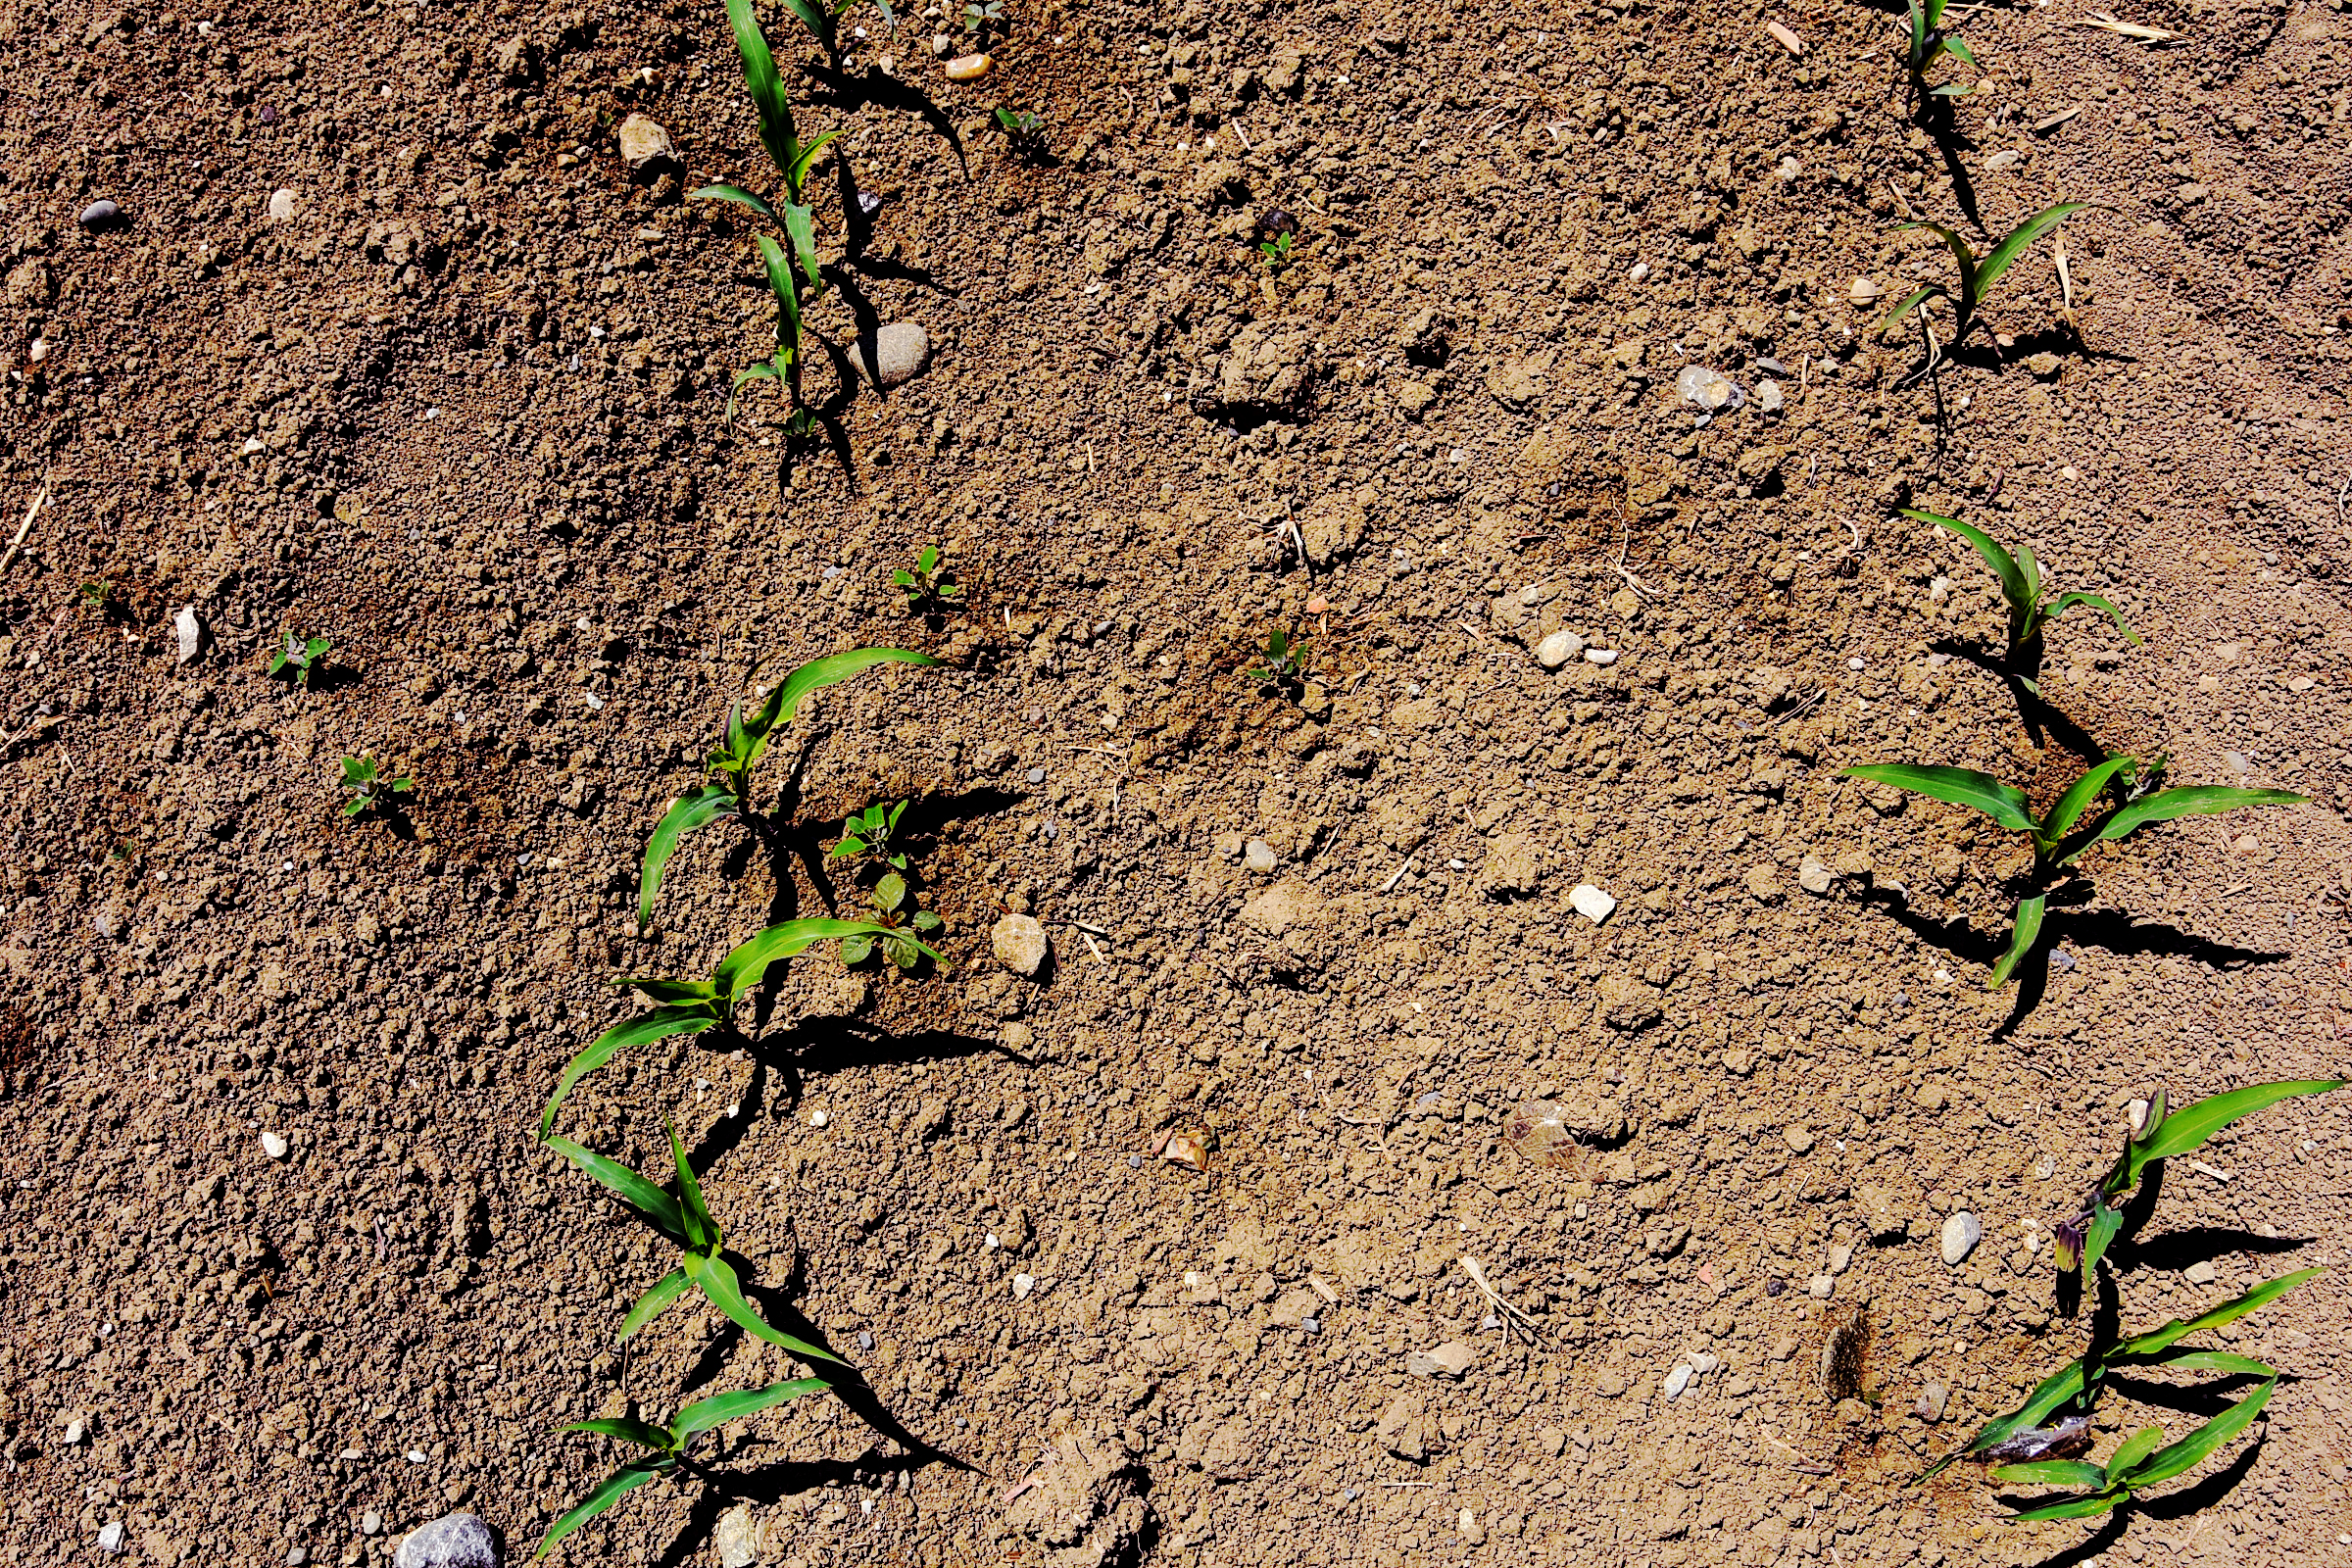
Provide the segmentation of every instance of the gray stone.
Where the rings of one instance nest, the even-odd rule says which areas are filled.
[[[858,367],[869,381],[883,387],[893,387],[910,379],[924,368],[929,357],[930,345],[927,331],[919,322],[902,321],[880,326],[870,346],[861,339],[854,351]]]
[[[1913,1408],[1913,1412],[1920,1420],[1932,1424],[1940,1420],[1948,1399],[1948,1391],[1939,1383],[1930,1383],[1923,1390]]]
[[[1940,1253],[1946,1265],[1957,1266],[1969,1256],[1982,1238],[1982,1223],[1974,1213],[1966,1210],[1957,1210],[1946,1219],[1940,1232]]]
[[[1544,669],[1557,669],[1570,662],[1585,651],[1585,642],[1575,633],[1564,628],[1545,636],[1537,647],[1536,656],[1539,662]]]
[[[618,128],[617,137],[621,159],[634,171],[643,171],[656,164],[675,160],[674,148],[666,130],[656,122],[640,114],[631,114],[625,118]]]
[[[177,641],[178,662],[183,665],[195,660],[201,651],[204,633],[203,623],[194,606],[186,605],[175,613],[173,623]]]
[[[98,1533],[96,1543],[100,1551],[109,1554],[122,1554],[125,1548],[125,1527],[121,1521],[106,1524]]]
[[[1596,925],[1606,920],[1618,905],[1611,895],[1589,883],[1578,884],[1570,893],[1570,902],[1575,910]]]
[[[1814,857],[1807,854],[1801,860],[1797,878],[1800,888],[1818,896],[1825,896],[1833,890],[1838,881],[1837,874],[1827,865]]]
[[[2201,1259],[2188,1265],[2183,1272],[2183,1277],[2188,1283],[2201,1286],[2215,1284],[2218,1278],[2218,1271],[2213,1261]]]
[[[1425,1377],[1442,1376],[1460,1378],[1467,1369],[1473,1357],[1472,1349],[1461,1341],[1450,1341],[1430,1350],[1411,1352],[1408,1356],[1406,1369],[1410,1375]]]
[[[289,220],[295,217],[299,209],[299,198],[297,192],[290,188],[281,187],[272,193],[267,207],[267,216],[270,220],[281,222]]]
[[[998,960],[1010,970],[1025,977],[1035,977],[1048,956],[1049,947],[1044,927],[1034,916],[1014,913],[1004,916],[992,927],[991,940],[992,952]]]
[[[1271,847],[1264,840],[1252,839],[1248,844],[1244,857],[1245,864],[1250,871],[1262,874],[1269,873],[1276,869],[1279,859]]]
[[[1660,1392],[1667,1400],[1677,1399],[1689,1387],[1694,1374],[1691,1366],[1684,1362],[1674,1367],[1663,1379]]]
[[[122,226],[125,220],[122,211],[117,203],[108,199],[100,199],[88,205],[79,216],[78,223],[84,230],[95,232]]]
[[[499,1568],[500,1558],[495,1539],[485,1521],[470,1513],[453,1513],[419,1527],[401,1542],[395,1556],[395,1568]]]
[[[1770,379],[1764,379],[1758,382],[1755,398],[1756,409],[1763,414],[1775,414],[1783,412],[1785,401],[1784,395],[1778,383]]]

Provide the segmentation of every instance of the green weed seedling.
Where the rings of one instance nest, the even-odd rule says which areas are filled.
[[[2012,660],[2040,640],[2046,626],[2076,605],[2085,605],[2105,612],[2130,642],[2136,646],[2142,641],[2110,601],[2095,593],[2077,589],[2053,596],[2030,546],[2021,543],[2014,555],[1984,530],[1951,517],[1916,509],[1897,509],[1902,516],[1948,529],[1969,542],[1996,574],[2008,612],[2008,653]]]
[[[1911,0],[1905,20],[1906,31],[1904,65],[1913,88],[1923,102],[1928,97],[1950,97],[1964,95],[1971,89],[1956,82],[1930,89],[1925,78],[1937,60],[1948,54],[1966,63],[1971,69],[1982,70],[1965,41],[1956,33],[1940,26],[1947,0]]]
[[[1256,248],[1262,260],[1270,271],[1278,273],[1290,264],[1296,235],[1285,231],[1272,240],[1259,242]]]
[[[1264,688],[1295,692],[1303,687],[1308,671],[1308,640],[1297,634],[1278,630],[1270,632],[1261,663],[1248,671],[1248,678]]]
[[[723,1231],[710,1215],[674,1126],[665,1121],[677,1176],[677,1196],[625,1166],[563,1138],[547,1139],[547,1146],[578,1166],[584,1173],[647,1216],[666,1236],[682,1249],[681,1264],[653,1285],[630,1308],[617,1335],[618,1342],[626,1342],[689,1290],[699,1291],[712,1305],[748,1333],[807,1359],[837,1362],[839,1358],[822,1348],[773,1328],[748,1303],[733,1266],[723,1256]]]
[[[776,348],[771,358],[736,372],[727,407],[730,420],[737,395],[748,380],[774,379],[782,381],[796,424],[805,423],[801,393],[805,311],[824,289],[816,255],[812,206],[803,200],[807,178],[817,157],[841,131],[828,131],[804,145],[767,42],[751,0],[725,0],[749,90],[759,116],[760,138],[785,182],[785,199],[780,213],[761,197],[734,183],[714,183],[692,192],[695,197],[729,201],[782,224],[793,250],[790,261],[772,236],[756,236],[765,275],[778,309]]]
[[[951,607],[951,602],[958,600],[963,591],[951,570],[945,567],[943,553],[938,547],[927,545],[920,549],[912,567],[900,567],[893,571],[891,582],[905,594],[909,612],[939,611]]]
[[[1001,31],[1004,25],[1004,13],[1002,0],[967,0],[961,11],[961,29],[974,40],[975,46],[984,43],[991,32]]]
[[[688,1452],[696,1437],[725,1422],[740,1419],[805,1395],[822,1392],[829,1386],[821,1379],[804,1378],[715,1396],[682,1407],[667,1427],[656,1426],[633,1416],[590,1419],[562,1429],[611,1436],[649,1451],[643,1457],[629,1461],[600,1483],[580,1502],[550,1526],[534,1556],[542,1559],[564,1538],[617,1502],[626,1494],[658,1478],[693,1466]]]
[[[2111,757],[2082,773],[2038,820],[2029,811],[2026,791],[1974,769],[1925,764],[1875,764],[1847,767],[1840,774],[1891,786],[1982,811],[2003,827],[2029,836],[2034,857],[2026,894],[2016,907],[2009,948],[1988,976],[1988,990],[2005,985],[2039,934],[2049,887],[2078,857],[2096,843],[2122,839],[2146,824],[2192,814],[2212,814],[2252,806],[2300,804],[2308,798],[2280,790],[2206,786],[2156,789],[2166,760],[2160,757],[2143,770],[2136,757]]]
[[[114,585],[109,580],[90,580],[79,584],[79,594],[84,606],[102,612],[107,609],[114,595]]]
[[[827,861],[863,856],[901,872],[907,870],[907,857],[896,848],[894,841],[898,822],[910,802],[903,800],[891,807],[876,803],[849,815],[844,821],[845,837],[826,855]]]
[[[355,792],[354,797],[343,806],[342,814],[348,818],[356,817],[366,812],[386,809],[395,804],[389,797],[410,794],[413,789],[413,780],[406,777],[383,779],[380,775],[380,764],[371,757],[346,757],[341,760],[341,783],[344,788]]]
[[[540,1123],[540,1139],[549,1139],[558,1109],[579,1082],[623,1049],[680,1035],[697,1035],[732,1022],[739,1003],[758,989],[774,963],[797,956],[817,942],[863,936],[869,938],[904,935],[895,927],[874,922],[820,918],[788,921],[766,928],[731,952],[706,980],[619,978],[613,984],[639,991],[659,1005],[607,1031],[571,1060],[564,1070]],[[939,955],[926,948],[919,951],[941,962]]]
[[[2082,1212],[2056,1230],[2056,1258],[2061,1274],[2080,1272],[2087,1282],[2121,1228],[2128,1198],[2139,1186],[2143,1174],[2152,1163],[2192,1152],[2232,1122],[2285,1099],[2326,1093],[2342,1086],[2344,1079],[2280,1081],[2249,1086],[2202,1100],[2168,1114],[2164,1090],[2143,1105],[2134,1102],[2137,1119],[2119,1157],[2088,1200]]]
[[[1985,292],[1999,279],[2034,241],[2070,216],[2093,204],[2071,201],[2051,207],[2034,215],[1980,260],[1957,231],[1935,222],[1919,221],[1897,225],[1897,231],[1928,228],[1941,237],[1955,260],[1958,276],[1957,295],[1940,283],[1925,284],[1888,312],[1878,326],[1881,337],[1930,297],[1945,297],[1953,306],[1956,321],[1952,343],[1954,347],[1967,338],[1979,319],[1978,312]]]
[[[2178,1442],[2167,1445],[2161,1427],[2146,1427],[2125,1439],[2103,1466],[2080,1459],[2051,1459],[2003,1465],[1990,1471],[1992,1479],[2003,1483],[2088,1489],[2083,1495],[2017,1509],[2006,1522],[2019,1523],[2074,1519],[2100,1516],[2132,1499],[2138,1491],[2183,1475],[2244,1430],[2263,1409],[2276,1386],[2276,1376],[2264,1380],[2251,1394]]]
[[[763,704],[747,716],[740,702],[731,708],[726,731],[706,761],[716,779],[681,797],[668,808],[649,840],[642,862],[638,914],[641,926],[649,920],[663,870],[683,836],[725,817],[755,817],[750,802],[751,776],[778,725],[790,722],[808,694],[838,683],[882,662],[901,662],[929,666],[942,662],[931,656],[901,649],[863,648],[827,656],[799,666],[768,694]]]
[[[925,955],[936,956],[917,939],[917,934],[934,935],[943,925],[937,913],[917,907],[906,877],[894,869],[879,877],[870,892],[877,923],[885,929],[869,935],[862,934],[843,940],[840,952],[845,967],[854,967],[878,950],[901,970],[912,970]]]
[[[1045,122],[1039,115],[1029,111],[1017,111],[1000,106],[994,112],[995,121],[1005,136],[1007,143],[1016,153],[1028,158],[1036,158],[1042,150]]]
[[[265,672],[271,677],[289,675],[295,684],[308,691],[314,673],[323,665],[324,657],[332,648],[331,640],[323,637],[299,638],[289,632],[282,646],[269,662]]]

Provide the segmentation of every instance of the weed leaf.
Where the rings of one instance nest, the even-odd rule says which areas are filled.
[[[626,1166],[561,1137],[544,1140],[548,1148],[566,1157],[590,1177],[645,1213],[666,1234],[682,1242],[689,1240],[684,1215],[675,1198]]]
[[[649,840],[643,857],[638,903],[638,916],[641,927],[650,920],[651,911],[665,864],[682,837],[737,810],[738,805],[734,792],[718,784],[707,784],[683,796],[664,814]]]
[[[543,1538],[534,1555],[543,1558],[564,1538],[610,1507],[628,1492],[654,1479],[667,1467],[663,1461],[642,1460],[625,1466],[604,1480],[576,1506],[554,1523]]]
[[[1841,774],[1879,782],[1983,811],[2005,828],[2031,833],[2035,825],[2027,810],[2027,798],[2024,791],[1984,772],[1964,768],[1923,764],[1871,764],[1847,767]]]
[[[683,1004],[659,1007],[614,1027],[597,1039],[566,1065],[541,1120],[540,1135],[544,1141],[551,1131],[556,1112],[580,1079],[606,1063],[618,1050],[685,1033],[700,1033],[715,1026],[719,1019],[715,1007],[707,1004]]]
[[[646,1292],[632,1307],[626,1316],[617,1337],[617,1342],[624,1342],[657,1317],[690,1288],[691,1283],[684,1269],[679,1268],[664,1276]]]
[[[829,1386],[823,1379],[804,1378],[780,1382],[761,1389],[732,1392],[686,1406],[677,1413],[671,1430],[674,1441],[682,1446],[687,1439],[728,1421],[744,1417],[805,1395],[826,1391]]]

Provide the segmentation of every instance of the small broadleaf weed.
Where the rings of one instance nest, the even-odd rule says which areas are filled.
[[[294,683],[308,691],[314,674],[323,667],[324,656],[333,649],[331,641],[324,637],[300,638],[290,632],[266,667],[266,674],[272,677],[288,674]]]
[[[1307,678],[1309,643],[1307,639],[1294,632],[1270,631],[1261,662],[1248,671],[1248,678],[1263,689],[1294,694],[1302,689]]]
[[[408,795],[413,791],[414,781],[409,777],[383,778],[379,761],[370,756],[346,757],[341,760],[341,786],[355,793],[341,809],[345,817],[357,817],[366,812],[389,810],[398,804],[390,797]]]
[[[944,554],[937,546],[925,545],[918,552],[912,566],[894,568],[891,579],[893,585],[906,595],[907,610],[917,612],[936,612],[947,609],[961,598],[963,590],[951,569],[944,565]]]

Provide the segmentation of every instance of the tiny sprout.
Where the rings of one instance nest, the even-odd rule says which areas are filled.
[[[907,857],[896,848],[894,840],[898,822],[910,802],[903,800],[891,807],[877,803],[850,815],[844,821],[845,837],[826,855],[829,860],[864,856],[902,872],[907,868]]]
[[[1304,685],[1308,664],[1308,640],[1296,634],[1276,630],[1269,634],[1262,663],[1248,672],[1249,678],[1261,687],[1282,691],[1295,691]]]
[[[1034,144],[1043,131],[1045,123],[1041,117],[1031,111],[1017,111],[999,106],[994,113],[995,121],[1010,141],[1016,144]]]
[[[1289,264],[1294,243],[1294,235],[1285,232],[1273,241],[1260,242],[1256,248],[1269,270],[1278,273]]]
[[[912,970],[925,956],[938,956],[916,939],[916,934],[935,937],[943,923],[937,913],[917,907],[906,877],[895,870],[883,873],[870,891],[875,922],[885,929],[845,938],[841,944],[841,956],[846,968],[856,966],[877,950],[901,970]]]
[[[294,683],[308,691],[314,675],[322,664],[324,655],[331,651],[331,641],[323,637],[299,638],[289,632],[282,646],[269,662],[265,673],[273,677],[290,672]]]
[[[1926,73],[1946,53],[1966,62],[1971,68],[1982,70],[1965,41],[1955,31],[1947,31],[1940,26],[1947,0],[1911,0],[1904,21],[1906,30],[1904,65],[1915,91],[1923,98],[1964,96],[1969,90],[1964,84],[1950,83],[1931,89],[1926,86]]]
[[[406,777],[381,779],[379,762],[369,755],[356,758],[346,756],[341,761],[341,786],[356,793],[344,806],[341,813],[347,817],[356,817],[366,812],[391,809],[397,803],[388,798],[393,795],[406,795],[413,791],[413,780]]]
[[[976,36],[984,34],[993,27],[1002,25],[1004,14],[1002,0],[967,0],[961,12],[963,31]]]
[[[949,602],[958,599],[964,591],[943,564],[944,556],[939,547],[926,545],[919,551],[913,566],[897,568],[892,575],[892,583],[906,594],[908,611],[935,611],[948,608]]]
[[[80,583],[79,593],[84,604],[93,609],[102,610],[107,608],[113,595],[113,584],[106,580],[93,580]]]

